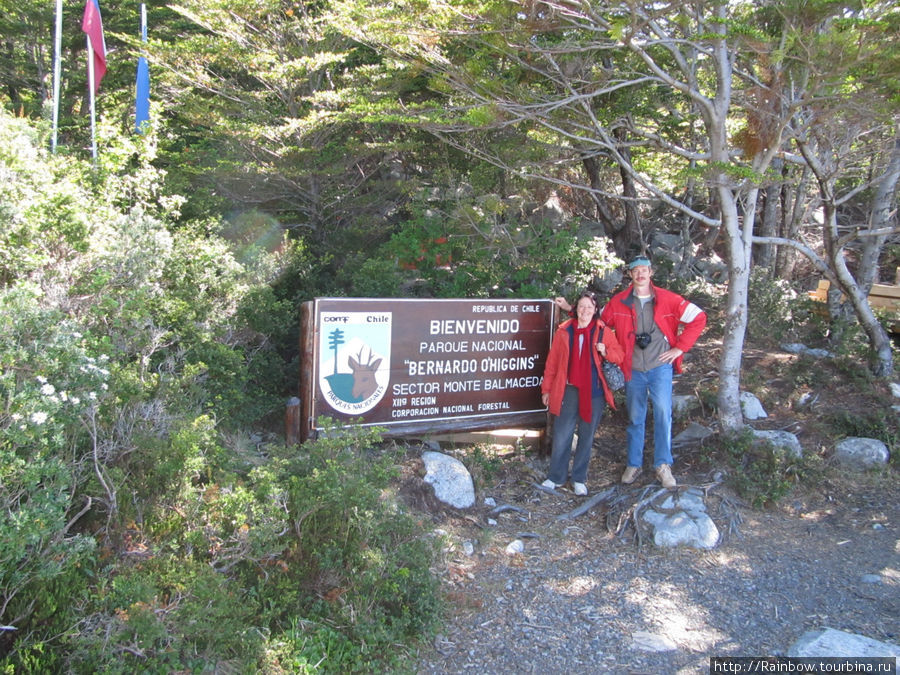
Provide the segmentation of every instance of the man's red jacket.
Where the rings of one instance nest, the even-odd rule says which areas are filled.
[[[668,341],[670,347],[676,347],[685,352],[690,350],[706,326],[707,316],[699,307],[674,292],[650,284],[654,297],[654,320]],[[625,353],[622,368],[626,381],[631,379],[638,310],[632,284],[627,289],[613,296],[601,312],[601,320],[613,328]],[[674,372],[680,373],[683,359],[681,355],[673,364]],[[679,326],[683,328],[679,334]]]

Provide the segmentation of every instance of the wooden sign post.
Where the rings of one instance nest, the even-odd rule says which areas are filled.
[[[301,345],[301,439],[313,437],[320,431],[316,421],[323,416],[350,423],[385,427],[388,436],[491,429],[517,425],[538,428],[546,426],[547,412],[541,401],[540,387],[553,329],[555,309],[551,300],[448,300],[320,298],[304,304],[302,310]]]

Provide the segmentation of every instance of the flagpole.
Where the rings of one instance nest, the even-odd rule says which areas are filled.
[[[88,58],[88,85],[90,100],[91,134],[92,155],[95,165],[97,158],[97,149],[95,127],[96,127],[95,106],[95,89],[94,85],[95,79],[94,56],[94,52],[92,48],[92,43],[90,35],[86,35]]]
[[[95,166],[97,159],[96,124],[96,91],[106,71],[106,48],[99,5],[96,0],[86,0],[84,15],[82,19],[82,31],[86,34],[88,58],[88,86],[90,99],[91,133],[92,154]]]
[[[63,0],[56,0],[56,15],[54,61],[53,102],[52,127],[51,152],[55,153],[57,148],[58,126],[61,80],[61,55],[62,33],[62,18]]]
[[[149,67],[146,56],[147,30],[147,23],[146,4],[141,3],[140,7],[141,23],[140,27],[141,33],[141,40],[144,46],[138,59],[135,88],[135,131],[139,134],[145,133],[149,124]]]

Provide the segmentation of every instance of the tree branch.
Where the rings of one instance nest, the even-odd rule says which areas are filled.
[[[795,240],[779,237],[768,237],[752,235],[752,243],[757,244],[768,244],[789,246],[805,255],[816,268],[816,269],[830,280],[834,279],[833,275],[825,261],[811,248],[805,244]]]

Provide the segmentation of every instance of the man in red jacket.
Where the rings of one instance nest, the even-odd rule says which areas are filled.
[[[654,470],[662,485],[669,488],[677,485],[671,471],[672,373],[680,373],[683,356],[694,344],[705,327],[707,316],[701,309],[678,294],[651,284],[652,268],[648,257],[642,254],[628,262],[628,268],[632,282],[628,288],[612,297],[601,314],[601,320],[613,327],[625,352],[622,368],[626,379],[625,393],[629,419],[627,434],[627,465],[621,479],[626,484],[633,483],[640,472],[642,464],[648,400],[653,403],[654,437]]]

